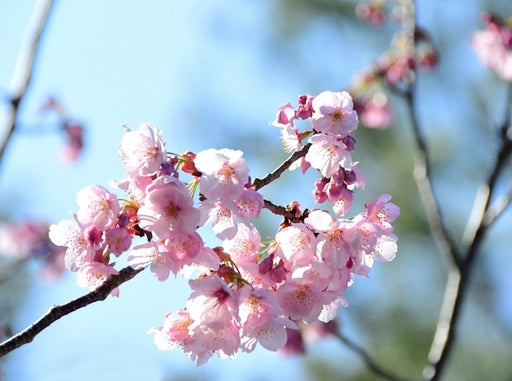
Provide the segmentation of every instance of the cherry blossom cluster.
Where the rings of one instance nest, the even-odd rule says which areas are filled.
[[[487,29],[475,32],[472,38],[471,42],[474,49],[480,59],[484,64],[495,72],[498,76],[507,81],[512,81],[512,27],[501,20],[496,16],[487,13],[483,13],[482,18]]]
[[[356,140],[349,134],[357,128],[358,120],[349,92],[325,92],[316,96],[300,95],[297,108],[289,103],[280,107],[273,125],[279,129],[286,149],[294,152],[294,162],[283,168],[316,169],[320,177],[314,184],[313,201],[318,204],[329,202],[329,210],[315,209],[302,211],[298,202],[291,202],[286,208],[277,206],[264,199],[259,190],[279,176],[272,174],[252,182],[242,151],[227,149],[210,149],[197,153],[187,152],[182,155],[167,153],[162,132],[150,123],[142,124],[137,131],[127,130],[121,142],[119,152],[126,169],[124,179],[109,183],[129,195],[123,200],[104,187],[97,185],[84,188],[77,194],[78,212],[71,219],[50,227],[50,238],[55,244],[67,247],[65,258],[67,268],[78,273],[77,284],[95,289],[116,272],[114,260],[127,251],[127,263],[135,270],[147,267],[158,280],[164,281],[172,274],[190,278],[191,294],[184,308],[166,315],[163,326],[150,330],[155,334],[155,344],[161,351],[179,347],[200,366],[216,354],[221,358],[234,358],[239,350],[251,352],[258,343],[268,350],[275,351],[284,347],[291,332],[306,324],[333,321],[339,307],[348,305],[342,292],[353,283],[355,274],[367,276],[375,260],[391,261],[397,249],[392,223],[399,213],[399,208],[390,202],[391,195],[383,195],[369,202],[364,212],[350,218],[343,218],[350,209],[354,188],[364,188],[366,179],[351,156]],[[262,207],[285,216],[273,238],[264,242],[251,220],[259,217]],[[222,244],[209,248],[197,229],[208,225]],[[300,130],[299,124],[307,120],[308,129]]]
[[[388,12],[391,14],[391,19],[400,25],[400,29],[395,33],[389,49],[370,67],[358,74],[350,87],[350,92],[354,98],[354,108],[358,113],[363,125],[370,128],[383,129],[389,126],[393,118],[393,114],[385,90],[390,88],[399,90],[405,88],[414,81],[416,69],[429,70],[436,66],[439,59],[431,38],[427,31],[416,26],[412,38],[411,32],[405,29],[403,23],[407,19],[408,5],[403,2],[390,0],[369,0],[358,3],[356,10],[356,16],[374,26],[380,26],[386,21]]]

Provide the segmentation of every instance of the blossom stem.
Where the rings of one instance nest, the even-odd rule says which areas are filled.
[[[285,161],[277,168],[271,173],[269,173],[262,179],[257,179],[259,178],[254,179],[253,184],[252,184],[255,188],[255,190],[258,190],[274,181],[280,177],[295,161],[306,155],[308,151],[311,146],[310,142],[303,147],[299,150],[295,152]]]

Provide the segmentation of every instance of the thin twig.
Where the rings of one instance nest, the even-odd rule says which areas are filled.
[[[130,266],[121,270],[118,274],[110,276],[104,283],[95,290],[62,305],[55,306],[51,307],[49,311],[38,320],[23,331],[0,344],[0,357],[25,344],[32,342],[36,335],[62,317],[70,313],[97,301],[104,300],[116,288],[123,283],[131,279],[144,269],[134,270]]]
[[[366,350],[346,337],[339,331],[334,333],[334,336],[338,338],[342,342],[350,349],[359,355],[363,360],[368,368],[374,373],[388,380],[395,381],[410,381],[410,379],[395,375],[382,367]]]
[[[10,139],[16,128],[19,107],[28,88],[32,74],[36,55],[38,51],[40,39],[45,28],[46,23],[54,0],[38,0],[36,4],[27,28],[25,32],[24,41],[20,50],[9,90],[10,94],[5,127],[5,136],[0,146],[0,163],[2,162],[3,156]]]
[[[276,169],[271,173],[267,174],[262,180],[257,178],[253,180],[253,185],[255,188],[255,190],[258,190],[274,181],[280,177],[295,161],[306,155],[312,143],[308,143],[303,147],[299,150],[295,152],[285,161]]]

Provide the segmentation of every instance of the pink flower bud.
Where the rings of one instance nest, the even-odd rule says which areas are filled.
[[[346,150],[349,152],[353,151],[354,150],[356,141],[352,136],[348,135],[347,135],[342,140]]]
[[[259,267],[259,273],[263,275],[264,274],[268,273],[272,268],[273,264],[273,255],[271,255],[260,262]]]

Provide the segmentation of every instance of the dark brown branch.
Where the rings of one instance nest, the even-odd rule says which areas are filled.
[[[291,222],[302,222],[305,217],[304,214],[302,214],[298,216],[293,213],[284,207],[277,205],[274,204],[270,201],[265,199],[264,202],[264,208],[268,209],[269,210],[274,214],[283,216]]]
[[[312,143],[308,143],[300,150],[295,152],[285,161],[276,169],[271,173],[267,174],[262,180],[257,178],[253,180],[253,185],[257,191],[258,190],[274,181],[280,177],[295,161],[306,155]]]
[[[46,23],[54,0],[39,0],[36,4],[28,26],[25,32],[24,40],[17,61],[9,90],[10,94],[5,127],[5,136],[0,146],[0,164],[11,137],[15,130],[18,116],[18,111],[21,103],[30,83],[34,64],[39,45],[40,39],[45,28]]]
[[[109,294],[116,288],[123,283],[129,280],[142,271],[142,269],[136,270],[128,267],[121,270],[119,274],[110,276],[102,285],[95,290],[88,293],[65,304],[51,307],[49,311],[38,320],[23,331],[0,344],[0,357],[25,344],[32,342],[36,335],[62,317],[68,314],[92,303],[106,299]]]
[[[393,374],[381,366],[366,350],[346,337],[340,332],[335,332],[334,335],[337,338],[350,349],[356,353],[362,358],[369,370],[370,370],[377,375],[385,379],[393,381],[410,381],[410,379],[401,377]]]

